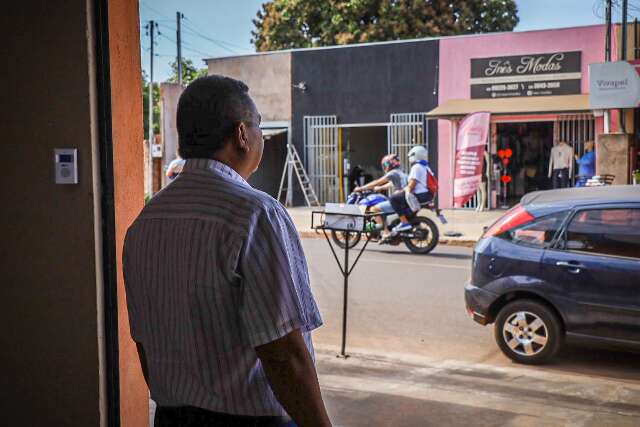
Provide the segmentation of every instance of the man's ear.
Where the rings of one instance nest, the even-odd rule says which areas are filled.
[[[250,148],[248,136],[248,132],[247,128],[245,124],[240,122],[236,129],[236,144],[239,150],[246,152],[250,151]]]

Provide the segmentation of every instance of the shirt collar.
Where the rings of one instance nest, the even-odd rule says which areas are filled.
[[[191,158],[186,160],[183,170],[183,172],[186,172],[198,170],[208,170],[223,176],[244,185],[250,186],[245,179],[240,176],[234,169],[223,163],[216,160],[203,158]]]

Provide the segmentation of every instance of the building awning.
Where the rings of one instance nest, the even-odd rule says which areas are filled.
[[[481,111],[488,111],[494,114],[520,114],[543,113],[565,113],[590,111],[588,94],[581,94],[579,95],[572,95],[554,96],[499,98],[500,99],[456,99],[448,101],[427,113],[427,117],[438,118],[448,118],[464,116],[470,113]]]

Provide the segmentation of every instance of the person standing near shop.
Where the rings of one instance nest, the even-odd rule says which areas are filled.
[[[573,149],[566,141],[561,141],[551,149],[548,177],[552,179],[552,186],[554,189],[563,188],[567,188],[573,172],[573,164],[574,158]]]
[[[582,157],[580,157],[576,154],[575,156],[576,162],[578,165],[578,173],[577,177],[576,186],[579,187],[585,186],[587,180],[591,179],[595,174],[595,160],[594,141],[586,141],[584,145],[584,149],[585,151]]]
[[[208,76],[197,79],[188,86],[179,99],[177,115],[180,154],[186,161],[179,178],[150,200],[127,232],[123,257],[124,273],[131,334],[137,345],[144,376],[156,405],[155,427],[237,426],[286,427],[296,426],[331,426],[321,395],[314,363],[314,353],[310,333],[323,323],[310,288],[307,265],[298,234],[284,207],[272,197],[251,187],[246,181],[259,167],[263,150],[260,117],[244,83],[223,76]]]

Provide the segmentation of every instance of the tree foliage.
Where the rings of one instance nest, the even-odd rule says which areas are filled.
[[[200,77],[206,76],[208,71],[207,68],[197,69],[190,58],[183,58],[182,63],[182,80],[184,85],[188,85],[194,80]],[[172,74],[167,81],[173,83],[178,83],[178,65],[176,59],[170,63]]]
[[[518,24],[517,7],[514,0],[274,0],[264,3],[253,22],[256,29],[252,33],[252,42],[259,51],[322,46],[427,37],[502,31],[511,31]]]

